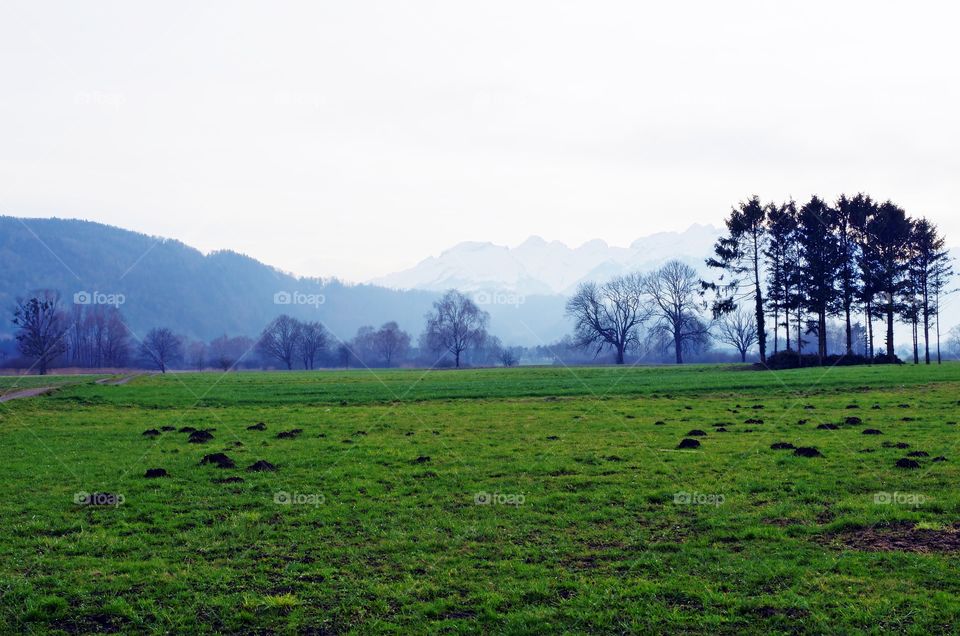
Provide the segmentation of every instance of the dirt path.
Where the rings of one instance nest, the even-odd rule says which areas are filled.
[[[24,389],[0,395],[0,403],[18,399],[38,396],[52,391],[57,387],[38,387],[34,388]]]
[[[117,386],[124,385],[136,377],[145,374],[129,374],[116,378],[104,378],[96,381],[96,384],[100,385]]]

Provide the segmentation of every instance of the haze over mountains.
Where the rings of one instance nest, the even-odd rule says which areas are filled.
[[[559,241],[548,242],[537,236],[532,236],[515,248],[490,243],[463,242],[445,251],[438,256],[426,258],[413,268],[371,280],[374,284],[396,289],[416,289],[438,291],[455,288],[465,291],[503,291],[521,295],[570,295],[582,281],[607,279],[614,275],[634,271],[648,271],[673,258],[679,258],[699,270],[704,270],[704,261],[721,232],[717,227],[694,225],[683,232],[663,232],[637,239],[627,247],[614,247],[601,240],[591,240],[574,249]]]

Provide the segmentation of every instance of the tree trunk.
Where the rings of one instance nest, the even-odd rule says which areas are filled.
[[[626,348],[622,345],[618,345],[616,348],[616,364],[620,365],[624,364],[624,350]]]
[[[458,370],[460,367],[460,352],[459,350],[455,352],[455,366]]]
[[[887,357],[889,362],[893,363],[896,358],[894,350],[894,307],[891,293],[890,299],[887,303],[886,314],[887,312],[887,328],[886,339]]]
[[[866,316],[868,339],[868,346],[866,352],[871,361],[874,359],[874,337],[872,315],[872,303],[867,300],[866,307]]]
[[[766,346],[765,315],[763,303],[762,289],[759,276],[759,248],[756,237],[754,240],[754,271],[755,293],[755,309],[759,355],[761,363],[766,363]]]
[[[682,340],[679,333],[675,337],[675,342],[676,364],[683,364],[682,351]]]
[[[913,350],[914,362],[915,366],[919,364],[919,357],[918,334],[918,324],[915,319],[912,324]]]
[[[741,359],[742,363],[745,363],[746,361],[746,350],[741,350]]]
[[[846,355],[853,355],[852,321],[851,316],[851,308],[849,303],[846,303],[845,311],[846,327]]]

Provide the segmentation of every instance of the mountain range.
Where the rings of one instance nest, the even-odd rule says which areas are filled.
[[[722,231],[711,226],[695,225],[683,232],[662,232],[635,240],[627,247],[614,247],[601,240],[591,240],[574,249],[559,241],[547,241],[535,235],[513,248],[490,243],[470,242],[460,243],[437,256],[425,259],[412,268],[372,280],[372,284],[395,289],[415,289],[437,291],[453,288],[471,292],[506,292],[517,295],[570,295],[582,281],[607,279],[614,275],[632,271],[649,271],[673,258],[679,258],[699,270],[704,270],[704,261]]]

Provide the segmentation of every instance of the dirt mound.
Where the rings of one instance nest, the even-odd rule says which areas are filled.
[[[708,434],[704,431],[699,429],[694,429],[685,434],[689,437],[700,437],[705,436]]]
[[[417,458],[413,460],[413,463],[417,464],[421,464],[426,463],[431,461],[431,458],[428,456],[424,456],[422,455],[417,457]]]
[[[188,439],[188,443],[205,443],[214,439],[214,436],[206,430],[196,430],[191,433]]]
[[[864,430],[863,429],[862,434],[867,435],[883,435],[882,431],[881,431],[877,429],[869,428]]]
[[[863,424],[863,420],[858,417],[847,417],[845,420],[845,424],[850,425],[859,425]]]
[[[162,425],[161,430],[165,432],[171,432],[176,430],[175,426],[171,426],[167,425],[168,426],[163,426]]]
[[[551,441],[555,441],[560,439],[560,437],[556,435],[549,435],[551,436],[547,436],[546,439]]]
[[[266,429],[266,426],[264,422],[258,422],[258,423],[247,427],[247,430],[256,431],[262,431]]]
[[[236,476],[232,476],[228,477],[214,480],[214,483],[219,483],[223,484],[228,483],[241,483],[245,481],[242,477]]]
[[[908,452],[907,457],[928,457],[929,455],[930,454],[924,451],[913,451],[909,453]]]
[[[276,466],[265,460],[259,460],[245,469],[249,472],[272,472],[276,471]]]
[[[654,425],[657,426],[661,426],[665,425],[665,422],[661,420],[654,422]]]
[[[764,420],[755,418],[749,418],[744,421],[745,425],[746,424],[756,425],[765,423],[764,422]]]
[[[169,475],[165,469],[161,468],[152,468],[146,470],[144,477],[147,478],[156,478],[169,477]]]
[[[931,460],[934,462],[946,462],[947,458],[944,456],[938,456],[934,458]]]
[[[816,427],[817,430],[836,430],[840,427],[834,424],[824,423],[825,424],[821,424]]]
[[[191,433],[197,431],[195,430],[198,430],[193,427],[189,426],[185,426],[178,429],[178,432],[183,433]]]
[[[796,448],[792,443],[784,442],[773,443],[770,447],[773,450],[792,450]]]
[[[148,429],[144,431],[143,431],[142,435],[144,436],[151,437],[155,437],[160,435],[160,431],[156,429]]]
[[[916,469],[920,468],[920,464],[916,461],[911,459],[905,458],[900,458],[895,464],[896,468],[909,469]]]
[[[677,449],[689,449],[700,448],[701,444],[698,440],[689,438],[684,438],[678,445]]]
[[[235,462],[225,454],[221,453],[212,453],[204,456],[200,462],[201,465],[209,464],[213,464],[220,468],[235,468]]]
[[[813,447],[797,447],[794,451],[794,455],[802,457],[821,457],[823,456],[817,448]]]
[[[724,427],[719,427],[715,429],[715,432],[722,433],[728,432],[728,429]]]
[[[302,429],[297,428],[286,431],[279,432],[276,436],[277,439],[293,439],[297,437],[302,433]]]
[[[951,552],[960,551],[960,534],[954,526],[941,530],[919,528],[909,522],[899,522],[887,526],[852,529],[824,536],[824,543],[839,543],[846,548],[863,551],[896,551],[930,553]]]

